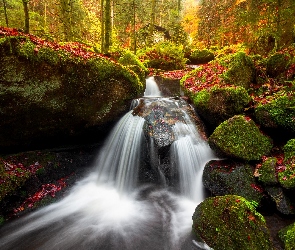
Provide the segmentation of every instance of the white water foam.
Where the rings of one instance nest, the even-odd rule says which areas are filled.
[[[144,97],[161,97],[161,91],[160,91],[158,86],[154,79],[154,77],[148,77],[150,78],[146,79],[146,88],[144,93]]]

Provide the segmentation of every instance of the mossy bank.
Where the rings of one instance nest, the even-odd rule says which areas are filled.
[[[5,36],[0,39],[0,112],[1,116],[0,127],[0,150],[21,149],[28,149],[38,145],[58,145],[63,143],[84,142],[104,134],[110,123],[117,120],[129,107],[131,100],[143,93],[143,85],[138,76],[131,70],[102,56],[92,54],[88,56],[87,52],[73,53],[69,50],[63,49],[56,44],[48,43],[31,36]]]

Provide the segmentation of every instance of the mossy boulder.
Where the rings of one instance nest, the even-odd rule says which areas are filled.
[[[283,149],[284,151],[284,157],[285,169],[282,171],[278,173],[279,183],[280,181],[281,186],[287,189],[295,189],[295,139],[290,139],[286,144]]]
[[[261,166],[258,170],[258,180],[265,186],[269,186],[278,184],[278,182],[276,174],[276,168],[277,158],[273,157],[270,157],[262,163]]]
[[[227,195],[225,196],[220,196],[208,198],[198,205],[193,215],[193,232],[199,240],[205,241],[209,246],[215,250],[221,250],[228,249],[226,250],[247,249],[255,250],[268,249],[273,249],[270,239],[270,235],[263,216],[255,210],[255,208],[251,202],[240,196],[234,195]]]
[[[284,94],[274,98],[269,102],[265,104],[259,104],[255,109],[255,115],[257,122],[266,128],[281,130],[285,130],[291,135],[295,133],[295,96],[293,95]]]
[[[1,116],[0,127],[0,150],[15,149],[16,147],[29,148],[35,144],[48,146],[51,142],[56,145],[62,142],[83,140],[95,138],[94,132],[100,133],[104,126],[114,121],[124,112],[128,110],[131,100],[143,92],[143,86],[136,74],[121,65],[98,55],[87,59],[59,48],[42,46],[26,37],[17,36],[2,38],[0,44],[0,112]]]
[[[148,73],[148,70],[144,65],[137,57],[137,56],[132,53],[132,52],[128,50],[119,58],[118,62],[123,65],[127,67],[136,73],[139,77],[142,82],[144,82],[145,78]]]
[[[209,138],[208,142],[211,148],[216,151],[217,154],[223,156],[240,159],[245,161],[258,160],[264,155],[269,154],[272,147],[272,143],[271,139],[261,133],[259,129],[253,121],[249,118],[241,115],[237,115],[220,124],[214,131]]]
[[[278,234],[279,237],[284,244],[284,249],[287,250],[294,250],[295,248],[295,223],[293,223],[288,226],[280,230]]]
[[[203,90],[194,94],[193,97],[193,102],[199,115],[210,125],[215,128],[217,126],[222,122],[230,118],[235,115],[243,114],[244,110],[250,102],[251,98],[243,87],[214,87],[209,90]]]
[[[206,49],[200,50],[196,49],[198,50],[193,50],[189,56],[189,63],[192,64],[204,64],[209,62],[213,60],[214,60],[215,56],[214,55],[212,52]]]
[[[266,65],[266,70],[267,74],[271,77],[276,77],[283,73],[287,70],[289,62],[290,62],[290,55],[287,54],[277,53],[268,58]]]
[[[248,200],[253,200],[259,204],[263,196],[263,189],[257,184],[254,176],[253,175],[253,167],[249,165],[238,162],[226,160],[212,160],[206,164],[203,173],[203,183],[204,187],[208,189],[213,195],[228,195],[230,194],[242,196]]]
[[[252,59],[243,52],[237,52],[237,53],[233,55],[230,61],[229,65],[229,69],[224,73],[224,77],[225,81],[231,84],[244,87],[245,89],[249,89],[251,84],[253,84],[255,80],[255,68]]]

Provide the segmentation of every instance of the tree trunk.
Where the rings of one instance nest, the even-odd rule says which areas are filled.
[[[137,46],[136,41],[137,43],[136,38],[136,8],[135,1],[133,0],[133,44],[134,54],[136,54],[136,48]]]
[[[25,19],[25,28],[24,32],[27,33],[29,33],[29,13],[28,4],[29,0],[22,0],[24,9]]]
[[[8,21],[7,8],[7,4],[6,0],[3,0],[4,12],[6,24],[7,28],[9,25]]]
[[[105,34],[104,27],[105,23],[104,12],[104,0],[101,0],[100,4],[101,2],[101,52],[104,53],[104,48],[105,40],[104,42]]]
[[[151,13],[151,19],[149,29],[149,37],[148,42],[149,40],[149,46],[151,46],[152,45],[154,40],[153,38],[154,28],[155,22],[156,0],[152,0]]]
[[[106,0],[105,5],[105,30],[104,47],[104,51],[102,52],[106,53],[108,52],[111,45],[112,26],[111,23],[111,0]]]

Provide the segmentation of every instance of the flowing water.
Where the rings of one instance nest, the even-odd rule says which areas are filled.
[[[193,121],[186,111],[177,109],[184,106],[182,101],[166,98],[162,98],[159,89],[155,88],[153,79],[147,79],[147,87],[144,99],[138,100],[133,103],[134,110],[129,111],[116,125],[98,156],[97,160],[92,172],[74,186],[67,197],[56,203],[48,206],[3,227],[0,231],[0,250],[69,249],[132,250],[168,250],[210,249],[205,245],[197,243],[191,234],[192,217],[195,207],[204,199],[201,180],[202,172],[205,163],[214,157],[212,152],[198,131]],[[147,108],[140,112],[141,116],[133,114],[140,103],[145,103]],[[171,119],[171,110],[176,114],[175,118]],[[148,173],[153,168],[154,175]],[[164,112],[168,118],[164,120]],[[161,109],[166,111],[159,113]]]

